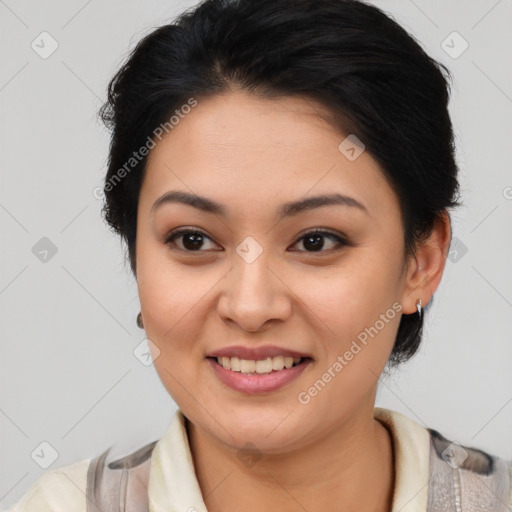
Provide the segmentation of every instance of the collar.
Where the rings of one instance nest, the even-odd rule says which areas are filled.
[[[185,424],[186,420],[181,410],[177,409],[165,434],[156,444],[152,453],[148,488],[149,502],[149,512],[207,512],[196,476]],[[374,416],[391,432],[395,461],[395,485],[392,509],[402,512],[425,512],[427,507],[428,493],[430,438],[427,429],[400,413],[392,410],[374,407]]]
[[[430,435],[427,429],[399,412],[383,408],[374,407],[374,418],[380,421],[391,433],[395,460],[395,486],[393,497],[392,510],[403,512],[423,512],[427,511],[428,493],[430,446]]]

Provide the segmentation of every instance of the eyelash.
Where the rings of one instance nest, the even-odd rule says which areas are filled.
[[[319,254],[339,250],[343,247],[349,245],[348,241],[342,237],[332,232],[315,228],[314,230],[309,231],[300,237],[293,245],[295,245],[302,240],[312,235],[322,235],[328,238],[334,239],[338,243],[337,247],[331,249],[318,251],[307,251],[303,250],[295,251],[293,252],[301,252],[313,254]],[[208,235],[200,231],[192,229],[185,228],[171,233],[165,238],[165,244],[168,245],[174,244],[174,240],[186,234],[190,234],[199,235],[213,241]],[[179,248],[177,250],[188,253],[195,253],[206,252],[202,250],[193,251]]]

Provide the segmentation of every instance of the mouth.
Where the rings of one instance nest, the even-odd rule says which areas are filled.
[[[266,375],[279,372],[288,369],[297,367],[313,360],[309,357],[286,357],[282,356],[270,357],[259,360],[253,360],[243,359],[236,357],[216,357],[210,356],[206,358],[222,367],[226,370],[242,374],[257,375]]]
[[[278,391],[299,377],[313,362],[312,357],[288,357],[278,356],[261,360],[246,360],[233,357],[215,357],[209,356],[205,359],[220,382],[233,390],[249,395],[254,395]]]

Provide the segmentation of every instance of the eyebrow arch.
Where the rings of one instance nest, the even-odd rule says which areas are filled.
[[[300,200],[285,203],[278,209],[277,218],[280,220],[286,217],[294,216],[306,211],[329,205],[340,205],[358,209],[369,215],[368,209],[360,202],[354,198],[342,194],[336,193],[308,197]],[[168,191],[156,200],[151,209],[151,214],[164,204],[171,203],[179,203],[188,205],[205,212],[222,216],[226,216],[226,208],[222,205],[208,198],[182,191]]]

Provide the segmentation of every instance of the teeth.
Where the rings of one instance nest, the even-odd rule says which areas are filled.
[[[276,356],[278,357],[274,357],[272,361],[272,369],[275,370],[279,370],[283,368],[284,366],[284,357],[282,356]]]
[[[272,371],[273,367],[273,363],[272,358],[268,358],[264,360],[260,360],[256,361],[255,365],[255,369],[257,373],[268,373]]]
[[[256,365],[255,361],[245,360],[242,359],[240,362],[241,370],[242,373],[250,373],[255,371],[256,367]],[[230,369],[230,363],[229,358],[224,358],[224,362],[225,361],[227,365],[226,369]]]
[[[229,364],[229,358],[222,358],[223,360],[226,359],[228,362],[228,367],[229,365],[230,363],[230,367],[227,368],[235,371],[241,371],[241,368],[240,359],[236,357],[232,357],[234,358],[231,358],[231,364],[230,362]]]
[[[272,370],[279,371],[285,368],[290,368],[301,361],[300,357],[292,358],[294,357],[275,356],[277,357],[269,358],[262,360],[247,360],[236,357],[217,357],[217,362],[225,368],[225,369],[243,373],[244,374],[252,373],[265,374],[272,372]]]

